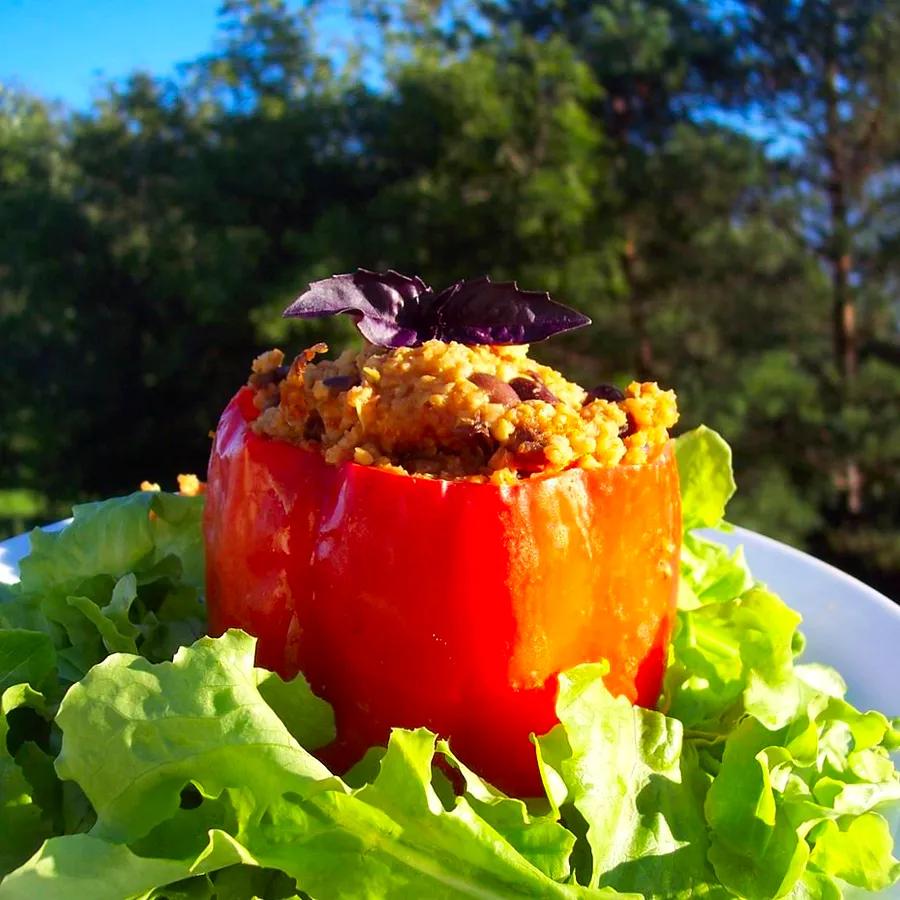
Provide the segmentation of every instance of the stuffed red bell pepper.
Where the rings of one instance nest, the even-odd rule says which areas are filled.
[[[335,709],[338,738],[322,755],[336,768],[350,766],[371,745],[385,742],[391,726],[427,726],[449,740],[462,759],[506,790],[519,795],[538,794],[541,784],[529,735],[552,727],[557,674],[584,661],[609,660],[609,689],[643,705],[654,705],[659,694],[677,593],[680,512],[677,471],[667,432],[677,417],[674,395],[651,384],[632,384],[623,392],[607,384],[588,392],[527,357],[527,343],[585,323],[585,318],[541,295],[479,278],[434,294],[418,279],[362,271],[313,284],[286,313],[305,316],[352,312],[367,342],[364,349],[316,362],[323,344],[304,352],[288,367],[277,350],[256,359],[249,382],[228,405],[217,428],[209,469],[205,526],[211,630],[241,627],[258,637],[258,661],[288,678],[300,670]]]

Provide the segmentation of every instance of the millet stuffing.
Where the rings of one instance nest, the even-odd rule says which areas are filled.
[[[249,381],[260,416],[252,425],[257,434],[321,450],[329,463],[355,462],[416,476],[510,484],[527,477],[550,475],[572,467],[590,468],[645,464],[663,448],[678,417],[675,394],[652,383],[631,383],[623,393],[606,384],[589,393],[554,370],[528,358],[528,346],[470,346],[452,342],[429,341],[417,347],[390,349],[372,346],[343,352],[336,360],[313,360],[328,349],[323,343],[304,351],[287,368],[281,350],[269,350],[254,360]]]

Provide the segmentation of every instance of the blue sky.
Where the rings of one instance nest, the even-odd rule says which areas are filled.
[[[102,80],[119,78],[138,68],[160,76],[171,73],[177,64],[195,58],[212,48],[216,31],[216,16],[221,0],[0,0],[0,84],[12,82],[46,98],[58,99],[75,108],[85,108],[90,102],[93,88]],[[327,16],[319,17],[322,38],[327,41],[343,30],[346,21],[339,10],[344,4],[336,4]]]
[[[94,91],[104,80],[117,79],[139,68],[158,76],[172,73],[178,63],[188,61],[210,50],[216,38],[217,12],[222,0],[0,0],[0,84],[12,82],[45,98],[61,100],[74,109],[87,109]],[[340,55],[358,36],[358,28],[348,23],[345,1],[327,0],[317,18],[320,49]],[[760,139],[770,139],[769,153],[780,156],[794,149],[789,137],[774,133],[770,122],[757,123],[731,115],[727,123]],[[709,117],[723,119],[712,110]],[[289,0],[289,6],[295,6],[298,0]]]
[[[120,77],[139,67],[160,75],[172,71],[176,63],[195,57],[211,47],[214,37],[219,0],[0,0],[0,82],[13,82],[47,98],[60,99],[77,108],[85,108],[99,79]]]

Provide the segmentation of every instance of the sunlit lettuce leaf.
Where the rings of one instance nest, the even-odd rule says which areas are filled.
[[[464,794],[469,805],[527,859],[551,878],[562,881],[570,876],[570,857],[576,837],[560,823],[557,815],[534,815],[522,800],[508,797],[481,778],[454,755],[445,741],[440,741],[437,746],[440,754],[462,774],[464,781]]]
[[[554,802],[574,808],[587,825],[585,839],[590,849],[590,882],[655,898],[683,898],[728,895],[716,887],[716,878],[707,861],[708,838],[702,803],[710,779],[699,769],[693,748],[684,748],[682,724],[657,712],[636,708],[623,698],[613,698],[602,683],[603,666],[583,665],[561,676],[557,712],[561,722],[549,735],[536,739],[545,776],[552,770],[556,786]]]
[[[686,602],[683,598],[679,604],[681,608],[691,608],[711,602],[726,601],[739,596],[752,586],[753,580],[745,560],[742,547],[732,551],[723,545],[690,532],[684,535],[681,553],[681,587],[685,589],[681,596],[691,598]]]
[[[871,890],[880,890],[888,887],[895,882],[900,874],[900,864],[892,856],[893,841],[888,823],[879,813],[869,812],[857,817],[849,816],[823,823],[816,836],[811,861],[815,867],[853,885]]]
[[[776,740],[755,718],[745,718],[727,739],[721,767],[707,795],[706,813],[712,829],[711,860],[719,877],[728,888],[749,900],[782,896],[799,880],[808,862],[809,848],[776,800],[769,770],[764,759],[757,757],[767,742]]]
[[[256,687],[264,701],[278,716],[291,735],[307,750],[315,750],[328,744],[336,737],[334,711],[329,704],[314,694],[304,676],[300,674],[285,682],[278,674],[259,668],[255,668]]]
[[[795,714],[798,696],[793,669],[795,636],[800,617],[771,593],[761,588],[752,588],[734,599],[679,612],[677,629],[673,639],[672,660],[666,672],[664,705],[668,713],[678,718],[687,726],[720,733],[730,730],[743,714],[750,713],[773,727],[781,726]]]
[[[804,871],[821,873],[821,885],[834,885],[839,879],[870,890],[880,890],[897,880],[900,868],[892,855],[892,841],[886,821],[875,811],[900,799],[900,782],[883,745],[835,755],[830,738],[836,710],[829,701],[812,691],[807,697],[808,712],[786,728],[772,731],[750,716],[742,721],[726,740],[722,759],[706,801],[706,812],[712,831],[711,859],[722,882],[735,893],[750,898],[778,897],[804,883]],[[853,768],[854,752],[868,752],[883,763],[867,773],[881,780],[869,781]],[[861,730],[868,731],[873,722],[868,716],[859,716],[861,748],[866,742]],[[832,889],[822,886],[823,897]]]
[[[723,522],[726,504],[736,490],[731,463],[732,455],[729,445],[714,431],[703,425],[678,437],[675,442],[676,457],[678,465],[682,499],[682,513],[685,531],[695,528],[716,527]]]

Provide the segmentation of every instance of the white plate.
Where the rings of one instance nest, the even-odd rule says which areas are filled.
[[[803,616],[802,630],[808,639],[804,659],[833,665],[848,682],[848,699],[861,709],[878,709],[891,716],[900,716],[900,608],[883,595],[830,565],[793,548],[743,528],[736,528],[730,533],[708,532],[704,534],[734,548],[742,544],[751,571],[757,580],[765,583]],[[21,535],[0,543],[0,582],[10,583],[18,580],[18,561],[29,552],[28,535]],[[900,843],[900,811],[891,816],[895,842]],[[877,896],[900,900],[900,884]],[[846,890],[846,897],[875,897],[869,893]],[[46,530],[56,531],[68,525],[69,520],[48,526]]]
[[[30,535],[27,533],[18,535],[0,543],[0,583],[10,584],[19,581],[18,562],[30,552]],[[61,530],[73,520],[66,519],[44,527],[45,532],[53,532]]]

